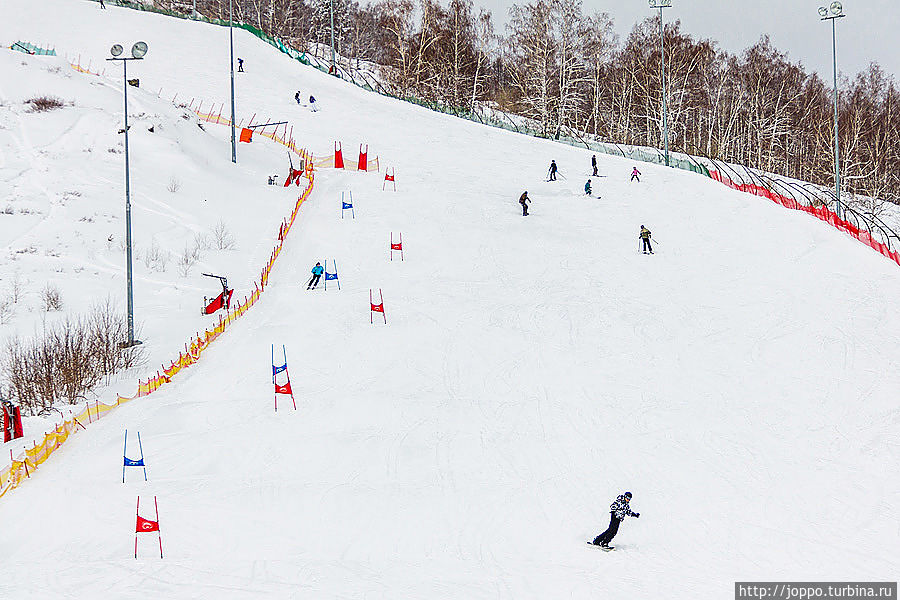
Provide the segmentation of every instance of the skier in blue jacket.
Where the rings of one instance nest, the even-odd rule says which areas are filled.
[[[311,269],[312,277],[308,284],[307,290],[315,289],[321,277],[324,272],[324,269],[318,261],[315,266]]]
[[[627,492],[618,496],[614,502],[610,505],[611,518],[609,528],[595,538],[592,543],[603,548],[610,548],[609,543],[616,535],[621,522],[627,516],[632,516],[639,519],[640,513],[632,512],[630,508],[631,492]]]

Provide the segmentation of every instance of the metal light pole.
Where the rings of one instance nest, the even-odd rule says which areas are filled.
[[[821,7],[817,10],[822,20],[831,20],[832,24],[833,42],[833,64],[834,86],[834,150],[835,174],[836,214],[838,218],[842,218],[842,208],[840,186],[839,138],[838,121],[839,117],[838,102],[838,89],[836,59],[836,28],[835,23],[836,19],[844,17],[843,8],[841,2],[836,1],[831,3],[829,8]]]
[[[231,138],[232,162],[236,164],[236,147],[235,124],[235,112],[234,89],[234,60],[233,41],[232,0],[229,0],[229,31],[230,53],[230,76],[231,80],[230,85],[231,107]]]
[[[659,9],[661,52],[662,90],[663,112],[663,122],[664,142],[665,162],[666,166],[670,166],[669,150],[668,143],[667,110],[666,85],[665,63],[663,9],[671,7],[671,0],[649,0],[650,7],[653,9]]]
[[[330,0],[329,7],[330,5],[330,16],[331,38],[332,69],[332,74],[337,75],[337,72],[335,64],[335,57],[334,30],[333,0]]]
[[[127,77],[127,61],[132,60],[142,60],[148,49],[147,43],[141,41],[134,44],[131,50],[132,57],[120,57],[123,51],[123,47],[117,43],[109,49],[113,57],[106,60],[115,61],[122,61],[123,67],[124,113],[124,127],[122,131],[125,136],[125,186],[126,208],[126,239],[127,261],[127,330],[128,338],[125,346],[129,347],[142,343],[134,339],[133,294],[133,269],[132,234],[131,215],[130,180],[129,130],[128,119],[127,89],[129,85]]]

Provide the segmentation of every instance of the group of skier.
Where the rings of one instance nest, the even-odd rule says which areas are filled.
[[[652,235],[649,229],[641,225],[639,235],[640,245],[641,251],[645,254],[653,254],[652,241]],[[556,163],[555,160],[551,160],[548,172],[548,182],[557,181],[557,175],[562,176]],[[529,216],[528,205],[531,201],[526,190],[519,198],[519,203],[522,207],[522,212],[523,216]],[[635,165],[632,171],[630,182],[639,181],[642,174]],[[593,155],[591,159],[592,171],[592,176],[598,176],[598,167],[596,155]],[[592,180],[588,179],[584,186],[584,192],[586,196],[591,196],[593,192],[592,184]]]
[[[318,108],[316,102],[316,100],[313,95],[309,95],[309,105],[312,112],[317,112]],[[297,91],[294,97],[297,104],[300,105],[301,101],[300,91]]]

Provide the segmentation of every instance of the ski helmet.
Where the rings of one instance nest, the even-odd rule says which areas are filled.
[[[625,492],[624,496],[629,499],[633,498],[632,497],[632,493],[629,491],[627,492]]]

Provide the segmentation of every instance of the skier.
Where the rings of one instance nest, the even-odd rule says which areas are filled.
[[[106,9],[106,7],[104,1],[105,0],[99,0],[100,8],[102,9]]]
[[[638,182],[640,182],[639,175],[640,177],[641,173],[637,168],[636,165],[633,169],[631,176],[631,181],[634,181],[636,178]]]
[[[549,181],[555,181],[558,168],[555,162],[555,160],[552,160],[549,169]]]
[[[639,239],[642,240],[643,246],[642,250],[645,254],[648,253],[652,254],[653,252],[651,244],[651,232],[642,225],[640,230]]]
[[[598,176],[598,167],[597,162],[596,155],[592,155],[592,165],[593,171],[592,175],[594,176]]]
[[[237,59],[238,63],[238,72],[244,72],[243,65],[243,61],[242,57]]]
[[[529,216],[528,210],[527,203],[532,202],[531,201],[526,190],[520,197],[519,202],[522,206],[523,212],[523,216]]]
[[[592,192],[591,185],[591,181],[592,180],[588,179],[584,187],[585,195],[590,196]]]
[[[315,112],[318,110],[314,96],[310,95],[309,100],[310,105],[313,112]]]
[[[632,516],[639,519],[640,513],[632,512],[629,504],[632,497],[631,491],[618,496],[614,502],[610,505],[611,518],[609,528],[595,538],[592,543],[601,547],[612,549],[609,544],[617,533],[620,523],[627,516]]]
[[[308,284],[307,290],[315,289],[318,283],[321,276],[324,272],[324,268],[322,267],[320,262],[317,262],[315,266],[311,269],[312,277]]]
[[[300,95],[300,91],[297,91],[295,94],[295,100],[298,105],[301,104]]]

